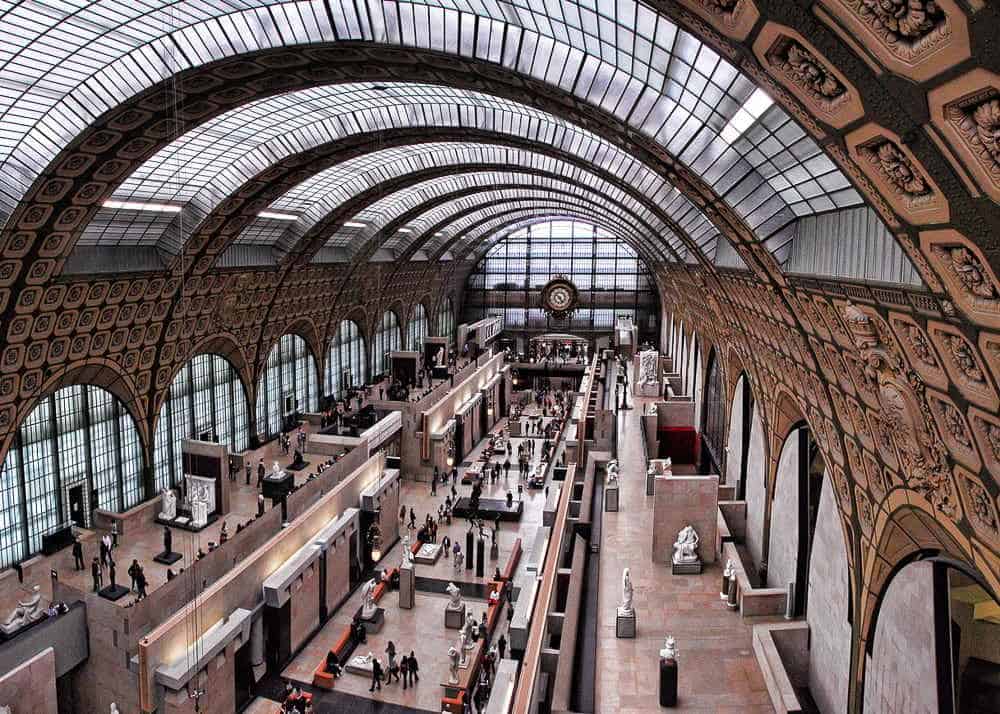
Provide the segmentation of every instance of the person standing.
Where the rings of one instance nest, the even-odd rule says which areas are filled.
[[[264,515],[265,507],[264,499],[263,495],[259,493],[257,499],[257,503],[258,507],[257,512],[257,517],[260,517]]]
[[[127,572],[130,577],[130,591],[134,591],[137,590],[137,584],[138,576],[141,571],[141,567],[135,558],[127,571]]]
[[[79,571],[84,569],[82,544],[78,537],[75,537],[72,548],[74,560],[74,570]]]
[[[249,486],[251,485],[251,480],[252,470],[251,465],[248,461],[245,466],[245,471],[246,485]]]
[[[140,565],[136,581],[137,588],[138,590],[137,601],[147,598],[147,580]]]
[[[394,643],[390,640],[388,643],[385,651],[387,655],[387,673],[385,681],[386,684],[391,683],[394,675],[397,682],[399,681],[399,665],[396,658],[396,649]]]
[[[260,458],[258,463],[257,470],[257,487],[259,490],[262,486],[263,480],[266,472],[262,457]]]
[[[100,540],[99,550],[101,567],[105,567],[107,563],[108,557],[109,555],[106,542],[104,536]]]
[[[403,689],[406,690],[410,684],[409,671],[409,657],[404,654],[400,661],[399,668],[401,673],[403,685]]]
[[[409,657],[409,669],[411,680],[411,686],[415,686],[415,682],[419,680],[419,668],[417,660],[413,651],[411,650]]]
[[[98,557],[94,556],[91,567],[93,582],[93,588],[94,592],[98,592],[103,584],[103,575]]]
[[[497,642],[497,644],[499,659],[504,659],[507,644],[507,640],[502,632]]]

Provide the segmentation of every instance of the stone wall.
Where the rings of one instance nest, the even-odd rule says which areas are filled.
[[[898,572],[889,584],[877,617],[872,653],[868,660],[865,679],[864,714],[936,714],[938,710],[936,674],[933,592],[933,566],[928,562],[917,562],[906,566]]]
[[[296,652],[310,635],[317,629],[320,623],[320,583],[319,558],[307,568],[291,587],[290,610],[290,652]]]
[[[0,678],[0,706],[5,705],[11,707],[13,714],[57,714],[58,709],[57,700],[55,670],[55,654],[53,648],[47,648]]]
[[[799,533],[798,505],[799,501],[799,483],[798,464],[799,456],[798,431],[791,433],[785,441],[779,459],[773,495],[769,535],[767,582],[768,587],[785,588],[788,583],[796,580],[796,569],[798,557]]]
[[[688,525],[693,526],[700,539],[698,551],[703,562],[710,563],[716,560],[715,544],[718,525],[718,476],[668,476],[655,478],[652,544],[652,557],[654,562],[670,564],[673,552],[672,545],[676,540],[679,530]]]
[[[767,497],[765,485],[766,481],[766,459],[763,427],[756,403],[753,410],[748,458],[746,492],[747,512],[746,537],[745,543],[754,567],[759,567],[763,557],[763,545],[764,523]]]
[[[841,714],[847,710],[847,688],[844,684],[849,680],[851,633],[851,625],[848,619],[849,591],[846,549],[830,477],[826,476],[823,481],[816,526],[811,550],[808,586],[807,619],[810,629],[810,647],[808,679],[810,692],[821,714]]]

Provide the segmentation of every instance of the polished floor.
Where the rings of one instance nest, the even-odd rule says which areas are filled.
[[[644,483],[646,460],[640,421],[641,413],[650,399],[635,398],[635,408],[624,412],[619,422],[618,449],[621,471],[620,510],[615,513],[604,513],[601,543],[596,697],[597,711],[604,714],[619,712],[638,714],[664,711],[658,704],[658,654],[668,633],[677,640],[679,675],[678,705],[673,711],[689,713],[750,714],[774,712],[751,646],[751,625],[725,608],[719,597],[722,565],[714,562],[699,576],[672,576],[669,566],[654,564],[651,559],[651,534],[653,530],[653,498],[645,496]],[[637,614],[637,638],[617,639],[615,632],[616,607],[620,601],[622,569],[630,568]]]

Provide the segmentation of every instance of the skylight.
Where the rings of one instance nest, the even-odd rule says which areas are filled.
[[[107,200],[102,204],[105,208],[117,210],[129,210],[149,212],[174,213],[179,213],[183,208],[177,205],[148,202],[142,202],[111,200]]]
[[[773,104],[773,101],[762,89],[758,88],[753,91],[744,104],[740,107],[721,132],[721,136],[730,146],[738,139]]]

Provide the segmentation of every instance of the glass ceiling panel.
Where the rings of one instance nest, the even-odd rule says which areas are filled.
[[[183,224],[189,233],[209,212],[238,187],[280,159],[351,134],[390,127],[449,126],[483,129],[543,142],[598,166],[628,182],[656,204],[677,204],[696,211],[682,194],[641,162],[593,134],[563,122],[550,115],[513,102],[463,90],[431,85],[357,83],[310,89],[269,98],[229,112],[183,135],[140,167],[114,194],[116,200],[185,204]],[[128,238],[113,227],[127,222],[132,216],[105,208],[86,230],[84,245],[120,244]],[[136,244],[160,241],[160,248],[175,253],[187,235],[157,235],[154,225],[150,230],[132,230]],[[396,150],[395,157],[424,150],[421,144]],[[703,230],[716,232],[703,213],[697,211]],[[111,228],[111,233],[105,241],[102,233]],[[307,210],[305,203],[291,210]],[[364,163],[352,163],[360,171]]]
[[[841,206],[861,201],[823,161],[809,162],[819,152],[812,140],[789,129],[789,117],[758,92],[750,80],[691,35],[646,6],[630,0],[595,3],[591,0],[427,0],[347,0],[282,2],[258,0],[183,0],[155,5],[120,0],[1,2],[0,14],[0,213],[8,213],[37,176],[70,140],[102,113],[176,72],[217,59],[268,48],[348,40],[360,40],[423,48],[486,60],[549,83],[614,114],[631,128],[656,139],[682,160],[712,175],[709,181],[763,238],[795,217],[828,205]]]
[[[570,206],[577,206],[587,210],[598,210],[595,206],[571,198],[535,191],[517,190],[492,192],[450,202],[426,214],[437,213],[439,217],[426,223],[428,229],[441,220],[448,220],[445,228],[432,235],[422,247],[429,254],[433,254],[456,237],[461,237],[468,228],[492,216],[502,215],[509,220],[515,212],[564,211]],[[621,212],[609,214],[600,209],[612,225],[631,233],[633,238],[662,260],[674,259],[660,242],[650,241],[648,232],[623,218]],[[399,254],[426,232],[426,228],[408,233],[398,233],[387,241],[384,247]],[[413,221],[410,225],[415,225],[423,221]],[[483,204],[498,203],[488,206]],[[459,214],[468,211],[466,215]]]
[[[540,154],[493,145],[455,143],[433,144],[391,148],[358,157],[334,166],[311,177],[290,190],[267,208],[272,212],[298,216],[295,221],[279,221],[258,217],[236,241],[242,243],[273,243],[284,251],[339,205],[353,197],[390,179],[424,169],[452,166],[458,170],[472,163],[510,165],[512,169],[503,182],[510,183],[518,167],[538,169],[574,181],[630,208],[679,246],[680,242],[654,214],[625,192],[591,173],[571,164]],[[394,201],[404,202],[412,195],[412,191],[398,191],[351,217],[351,222],[367,224],[367,236],[374,235],[389,220],[383,216]],[[417,204],[411,201],[388,214],[394,216]]]

